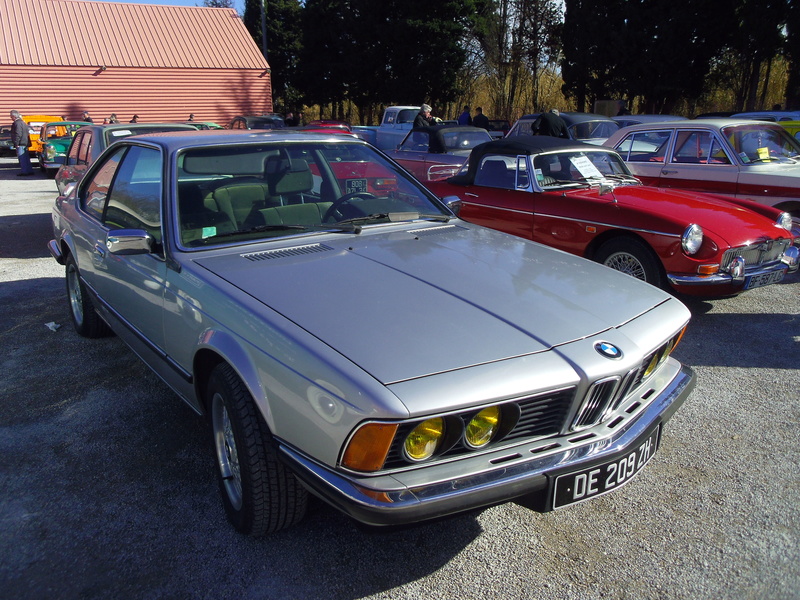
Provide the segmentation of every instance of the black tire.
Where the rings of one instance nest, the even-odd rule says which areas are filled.
[[[97,313],[93,303],[82,281],[73,256],[69,254],[65,263],[66,288],[71,318],[75,329],[78,334],[87,338],[97,338],[109,335],[111,331],[109,327]]]
[[[305,516],[307,505],[307,491],[294,476],[279,460],[269,431],[250,393],[230,365],[221,362],[211,373],[207,394],[219,486],[228,519],[237,531],[254,536],[269,534],[294,525]]]
[[[660,288],[664,288],[664,280],[660,263],[650,248],[644,243],[632,238],[615,238],[605,243],[599,248],[594,257],[595,261],[611,268],[630,275]]]
[[[38,163],[39,161],[39,167],[41,171],[43,174],[47,174],[47,172],[46,168],[44,164],[44,158],[42,154],[41,153],[37,153]]]

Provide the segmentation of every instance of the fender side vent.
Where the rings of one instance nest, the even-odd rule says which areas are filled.
[[[293,257],[329,251],[331,248],[322,244],[311,244],[307,245],[265,251],[240,255],[244,258],[251,261],[259,261]]]

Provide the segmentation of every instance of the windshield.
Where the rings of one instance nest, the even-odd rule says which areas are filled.
[[[541,154],[534,157],[534,171],[536,179],[543,188],[582,185],[597,183],[610,179],[616,183],[638,184],[639,182],[630,172],[617,153],[600,151],[569,151],[555,153]]]
[[[419,219],[447,220],[453,215],[429,195],[423,187],[371,147],[363,144],[343,143],[329,140],[317,142],[287,142],[240,146],[224,145],[185,150],[178,158],[177,205],[181,241],[185,246],[192,247],[235,241],[248,241],[317,230],[359,232],[363,226]]]
[[[45,135],[48,140],[61,138],[62,139],[71,139],[77,130],[88,123],[60,123],[58,124],[48,124],[45,128]]]
[[[723,133],[743,163],[768,162],[774,161],[783,162],[794,162],[800,155],[800,143],[789,134],[784,128],[777,125],[755,124],[751,126],[735,126],[723,128]]]
[[[469,151],[476,146],[492,139],[487,131],[478,129],[474,131],[445,131],[441,133],[447,150],[449,152]]]
[[[574,139],[582,140],[589,139],[605,139],[609,137],[620,128],[619,124],[614,121],[588,121],[579,123],[569,126],[570,135]]]

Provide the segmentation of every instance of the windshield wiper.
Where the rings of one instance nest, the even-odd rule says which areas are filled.
[[[245,234],[257,233],[275,231],[283,231],[298,230],[302,231],[315,230],[329,230],[347,232],[360,233],[361,227],[356,225],[348,226],[348,222],[341,223],[298,225],[296,224],[280,224],[262,225],[243,230],[219,233],[211,237],[222,238]]]
[[[441,214],[426,214],[414,212],[394,212],[392,213],[374,213],[367,215],[345,219],[336,223],[335,225],[360,223],[372,220],[387,219],[391,222],[397,222],[410,221],[420,219],[428,219],[443,222],[449,222],[453,217],[449,215]]]
[[[635,177],[631,175],[621,174],[608,174],[610,175],[605,175],[605,179],[635,184],[640,184],[641,182]]]

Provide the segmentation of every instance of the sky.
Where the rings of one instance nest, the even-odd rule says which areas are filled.
[[[190,7],[203,5],[203,0],[99,0],[102,1],[107,1],[122,2],[134,4],[170,5],[177,6],[188,6]],[[241,14],[244,9],[244,0],[235,0],[233,4],[235,9]]]

